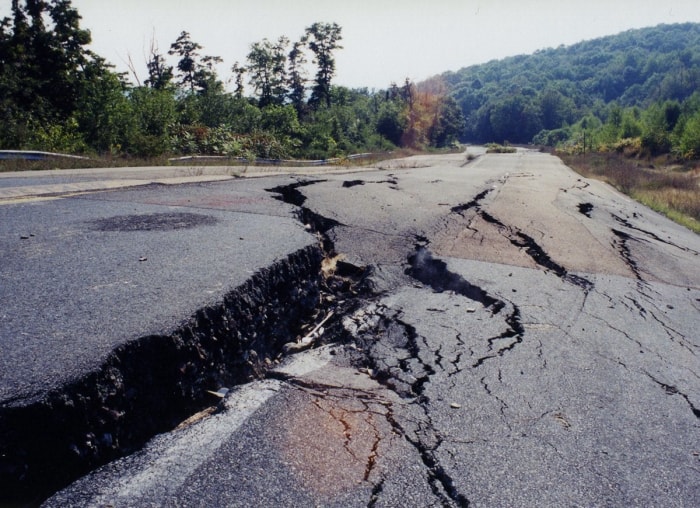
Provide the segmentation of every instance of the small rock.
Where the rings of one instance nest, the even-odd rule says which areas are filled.
[[[476,312],[476,308],[470,307],[469,306],[466,310],[466,312],[471,313],[472,313]]]
[[[147,257],[140,257],[139,260],[141,262],[147,261]]]
[[[457,403],[454,402],[450,404],[451,409],[452,408],[457,409],[461,408],[461,405]]]

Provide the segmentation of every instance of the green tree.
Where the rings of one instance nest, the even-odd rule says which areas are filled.
[[[339,43],[342,39],[342,29],[337,23],[320,23],[318,22],[306,28],[304,40],[314,55],[314,62],[317,66],[317,71],[314,85],[310,99],[310,103],[316,106],[323,103],[327,106],[331,106],[331,82],[335,72],[335,64],[334,51],[342,48]]]
[[[239,99],[243,98],[244,90],[244,76],[246,72],[246,68],[238,63],[240,62],[235,62],[231,70],[233,74],[233,78],[236,86],[234,93],[235,97]]]
[[[177,121],[176,103],[173,91],[144,86],[130,90],[128,97],[136,123],[136,131],[132,146],[134,152],[143,156],[158,156],[168,151],[170,131]]]
[[[429,131],[429,137],[431,145],[437,147],[446,147],[456,143],[462,134],[466,124],[463,114],[456,101],[451,96],[444,96],[440,98],[435,120]]]
[[[111,71],[110,67],[102,59],[98,59],[86,65],[83,83],[83,88],[75,115],[87,142],[92,148],[102,153],[116,153],[133,150],[137,126],[132,106],[127,97],[127,85],[122,76]]]
[[[179,57],[177,67],[180,80],[179,84],[183,90],[193,93],[202,93],[208,90],[214,89],[219,91],[223,90],[223,85],[218,79],[214,66],[223,60],[217,56],[201,56],[198,51],[202,49],[202,46],[191,40],[190,34],[186,31],[183,31],[171,46],[168,53]]]
[[[304,70],[304,66],[307,62],[304,53],[304,41],[296,41],[293,45],[288,57],[288,76],[287,81],[288,93],[288,97],[291,103],[296,109],[298,116],[302,117],[305,113],[306,76]]]
[[[0,101],[3,106],[0,111],[0,120],[3,146],[17,148],[28,142],[32,130],[37,124],[46,126],[68,121],[78,106],[84,74],[84,68],[95,56],[85,48],[90,41],[90,33],[79,26],[80,17],[68,0],[13,0],[11,6],[12,18],[4,18],[0,24]]]
[[[644,113],[642,117],[642,126],[641,141],[642,145],[647,151],[653,155],[668,152],[671,147],[671,141],[669,135],[668,124],[664,113],[663,108],[660,104],[656,103],[650,106]]]
[[[695,159],[700,158],[700,110],[697,111],[686,121],[680,134],[679,146],[680,154],[683,157],[687,159]]]
[[[150,57],[147,63],[148,78],[144,81],[145,85],[157,90],[163,90],[172,86],[172,80],[174,76],[173,67],[168,65],[167,64],[163,55],[159,53],[154,44],[152,44]]]
[[[384,101],[379,108],[376,126],[377,132],[396,146],[400,145],[406,126],[406,119],[403,113],[403,106],[395,101]]]
[[[177,67],[180,80],[179,85],[191,92],[195,91],[196,80],[195,76],[198,69],[199,50],[202,49],[201,45],[191,40],[190,35],[187,31],[182,31],[175,42],[171,44],[170,50],[167,52],[171,55],[175,55],[179,57]]]
[[[493,140],[500,142],[508,141],[517,143],[528,142],[543,128],[540,117],[540,109],[533,102],[531,98],[520,95],[513,95],[495,104],[490,113],[490,122],[493,133]]]
[[[575,107],[572,100],[565,96],[559,91],[550,87],[542,93],[539,98],[540,102],[541,114],[543,128],[548,130],[555,129],[562,127],[565,123],[570,122],[573,117],[573,111]]]
[[[286,84],[286,48],[289,42],[286,37],[281,37],[274,43],[267,39],[252,44],[250,52],[247,56],[248,64],[246,69],[250,77],[250,82],[258,97],[260,107],[263,108],[271,104],[282,104],[287,93]]]

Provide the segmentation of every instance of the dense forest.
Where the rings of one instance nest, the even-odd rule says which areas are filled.
[[[462,141],[530,143],[579,149],[625,149],[647,154],[671,153],[680,158],[700,158],[700,24],[686,23],[634,30],[569,46],[542,50],[530,55],[517,56],[446,73],[434,79],[446,84],[450,94],[458,103],[466,119]]]
[[[350,89],[334,84],[336,53],[342,50],[342,27],[334,23],[313,23],[294,41],[285,36],[250,43],[245,61],[230,64],[231,76],[216,75],[223,58],[211,55],[184,30],[165,52],[152,44],[144,68],[118,74],[110,63],[88,49],[91,31],[80,26],[80,16],[69,0],[12,0],[11,16],[0,21],[0,149],[31,149],[86,154],[149,157],[184,154],[226,155],[249,158],[329,158],[357,152],[390,150],[396,147],[425,148],[453,146],[455,142],[534,143],[571,151],[615,150],[644,155],[670,154],[680,160],[700,157],[700,24],[662,25],[473,66],[420,82],[391,83],[385,90]]]
[[[253,158],[327,158],[355,152],[387,150],[400,146],[417,148],[444,147],[454,143],[465,127],[460,108],[444,89],[423,90],[409,80],[378,92],[334,86],[335,54],[342,49],[342,27],[334,23],[314,23],[294,42],[285,36],[251,43],[246,61],[231,64],[231,78],[218,77],[216,68],[224,59],[204,53],[204,48],[184,30],[164,54],[153,43],[146,66],[147,78],[138,82],[138,71],[119,73],[105,60],[87,48],[91,40],[90,31],[80,26],[80,16],[69,0],[12,0],[11,15],[0,22],[0,149],[31,149],[61,152],[156,157],[166,154],[212,154]],[[225,80],[233,84],[228,91]]]

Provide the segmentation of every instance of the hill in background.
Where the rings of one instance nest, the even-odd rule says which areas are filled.
[[[569,140],[577,131],[571,127],[588,117],[586,128],[596,128],[609,121],[612,115],[622,116],[626,108],[637,108],[635,121],[641,121],[644,111],[655,105],[673,101],[680,106],[689,101],[700,87],[700,24],[686,23],[626,31],[620,34],[583,42],[570,46],[542,50],[530,55],[521,55],[464,68],[455,72],[448,72],[438,77],[446,83],[450,95],[457,101],[467,121],[462,139],[471,142],[508,141],[514,143],[538,142],[551,145]]]

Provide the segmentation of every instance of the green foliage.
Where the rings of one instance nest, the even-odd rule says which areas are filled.
[[[383,91],[353,90],[332,85],[335,69],[335,52],[341,48],[341,27],[334,23],[313,23],[288,52],[289,40],[283,36],[271,43],[268,39],[252,44],[245,65],[233,64],[235,91],[227,92],[214,70],[221,58],[201,55],[203,48],[183,30],[164,56],[153,45],[146,66],[148,76],[140,86],[130,84],[103,59],[84,48],[90,42],[89,31],[79,28],[80,17],[68,0],[13,1],[12,17],[0,21],[0,147],[11,149],[29,148],[66,152],[93,152],[154,158],[171,154],[216,155],[251,158],[332,158],[355,152],[390,150],[401,144],[414,147],[449,146],[457,140],[464,127],[464,119],[458,103],[441,89],[423,89],[406,80],[405,86]],[[315,81],[307,84],[305,64],[312,59],[316,67]],[[244,97],[244,80],[247,76],[255,97]]]
[[[266,39],[251,45],[251,50],[247,56],[248,64],[247,71],[250,77],[250,81],[259,99],[259,104],[261,108],[274,104],[282,104],[287,93],[286,84],[286,50],[289,40],[285,37],[280,37],[275,44]]]
[[[507,145],[503,145],[495,143],[490,143],[486,145],[486,153],[491,153],[508,154],[516,152],[516,148]]]
[[[172,66],[167,65],[163,56],[154,50],[151,55],[151,57],[147,63],[147,68],[149,77],[145,80],[145,85],[158,90],[164,90],[169,88],[174,75]]]
[[[645,136],[645,123],[639,118],[650,105],[668,101],[680,104],[700,88],[700,24],[685,23],[630,31],[569,46],[542,50],[530,55],[516,56],[443,74],[450,95],[457,101],[467,120],[461,139],[473,142],[501,141],[507,139],[512,142],[528,143],[536,134],[540,140],[554,141],[562,136],[565,129],[587,115],[594,115],[607,124],[606,131],[598,133],[601,143],[629,137]],[[620,118],[608,119],[609,114],[617,114],[612,104],[620,108]],[[669,121],[678,111],[669,110]],[[651,146],[659,143],[648,137]],[[551,130],[559,133],[549,136]],[[668,141],[660,140],[662,147]]]
[[[437,118],[431,126],[429,130],[430,145],[440,148],[450,146],[457,143],[459,137],[463,131],[466,123],[461,111],[456,101],[451,96],[444,96],[440,98],[438,107]]]
[[[320,23],[316,22],[306,29],[304,40],[308,45],[314,56],[314,61],[318,67],[315,83],[311,94],[310,103],[314,105],[318,105],[324,103],[329,107],[331,103],[331,82],[335,72],[335,60],[333,54],[334,51],[342,48],[339,43],[342,39],[342,28],[335,23]]]
[[[30,134],[26,143],[26,148],[46,151],[68,153],[83,153],[89,148],[80,131],[76,118],[71,118],[63,124],[44,124],[38,123],[31,125],[29,130]]]
[[[177,65],[180,86],[183,91],[191,93],[203,93],[212,90],[219,90],[224,87],[218,80],[213,66],[223,61],[219,56],[200,56],[199,51],[203,47],[190,39],[190,35],[187,31],[183,31],[171,46],[168,53],[179,57]],[[164,76],[160,76],[160,80],[167,78],[167,68],[163,70]],[[157,62],[151,64],[158,66]]]
[[[398,146],[401,142],[402,135],[407,125],[406,119],[402,113],[403,109],[402,105],[395,101],[384,101],[381,106],[378,115],[376,127],[378,133],[383,136],[392,143]]]
[[[131,148],[133,152],[143,156],[154,157],[167,152],[170,145],[170,130],[177,120],[176,102],[173,91],[165,89],[138,87],[130,91],[128,97],[136,122],[136,131],[132,139]]]
[[[681,132],[678,147],[683,158],[691,159],[700,158],[700,110],[698,110],[686,121]]]
[[[12,18],[4,18],[0,24],[0,129],[2,135],[0,145],[4,148],[21,148],[35,143],[44,136],[33,133],[37,126],[42,126],[48,142],[54,143],[65,136],[73,137],[67,124],[77,110],[86,78],[84,69],[95,57],[85,47],[90,41],[90,32],[79,27],[80,16],[68,0],[56,0],[44,2],[16,0],[12,2]]]
[[[102,153],[118,153],[122,151],[130,151],[136,135],[137,124],[133,108],[126,94],[126,85],[119,76],[112,72],[100,60],[86,66],[80,102],[76,110],[75,115],[86,142],[93,149]]]
[[[304,42],[300,41],[294,43],[291,51],[288,56],[287,84],[288,88],[288,99],[295,108],[299,116],[303,116],[306,110],[305,101],[306,86],[305,88],[306,76],[303,66],[307,61],[303,51],[304,47]]]

